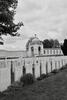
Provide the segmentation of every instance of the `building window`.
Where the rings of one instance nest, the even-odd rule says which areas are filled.
[[[38,63],[38,61],[35,62]]]
[[[35,48],[31,47],[32,56],[34,56],[34,49]]]
[[[57,53],[58,55],[58,51],[57,49]]]
[[[47,54],[49,54],[49,50],[47,50]]]
[[[35,48],[31,47],[31,51],[34,51],[34,49]]]
[[[46,53],[45,49],[44,51],[44,55]]]
[[[50,50],[50,54],[52,54],[52,50]]]
[[[53,52],[55,55],[55,50]]]
[[[38,50],[40,56],[41,53],[41,47],[39,45]]]

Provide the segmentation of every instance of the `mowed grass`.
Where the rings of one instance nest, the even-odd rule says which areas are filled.
[[[16,90],[13,89],[13,91],[12,89],[10,93],[9,91],[9,94],[1,98],[0,99],[1,100],[67,100],[67,69],[65,69],[61,71],[56,74],[52,75],[49,77],[43,80],[35,82],[34,84],[27,86],[26,86],[22,88],[20,88]]]

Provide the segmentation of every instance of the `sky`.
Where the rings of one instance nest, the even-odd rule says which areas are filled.
[[[17,22],[21,22],[21,20],[24,24],[23,28],[22,26],[21,28],[18,32],[21,34],[19,38],[17,37],[11,37],[9,36],[5,37],[4,35],[4,38],[5,44],[8,49],[17,50],[15,49],[20,50],[25,49],[25,47],[27,40],[31,37],[35,35],[33,34],[37,34],[38,37],[42,40],[46,39],[46,38],[50,39],[50,38],[54,39],[58,39],[60,42],[64,40],[67,36],[67,0],[18,0],[19,2],[18,1],[18,6],[16,10],[16,14],[14,18],[16,20],[14,20],[17,24]]]

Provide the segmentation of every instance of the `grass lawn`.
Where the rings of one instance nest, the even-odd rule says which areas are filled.
[[[49,77],[43,80],[36,82],[33,84],[32,85],[21,88],[20,88],[16,90],[12,89],[14,90],[9,91],[8,95],[5,96],[0,98],[0,100],[67,100],[67,69],[65,69],[61,71],[56,74],[52,75]]]

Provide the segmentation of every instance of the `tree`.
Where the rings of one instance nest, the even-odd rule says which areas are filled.
[[[50,46],[51,48],[54,47],[54,40],[52,39],[48,40],[50,41]]]
[[[57,40],[49,39],[51,40],[45,39],[43,42],[43,47],[46,48],[55,48],[60,47],[60,44],[58,40],[56,39]]]
[[[19,33],[18,35],[17,30],[24,24],[21,22],[17,24],[16,24],[12,21],[14,21],[15,10],[17,6],[18,2],[17,0],[0,0],[0,36],[3,35],[7,35],[8,34],[12,36],[19,36]]]
[[[54,40],[54,46],[55,48],[60,47],[60,44],[58,40],[56,40],[58,39]]]
[[[51,48],[51,45],[49,40],[47,39],[46,38],[43,42],[43,47],[46,48]]]
[[[67,55],[67,39],[65,39],[63,45],[62,43],[61,48],[62,50],[64,55]]]

